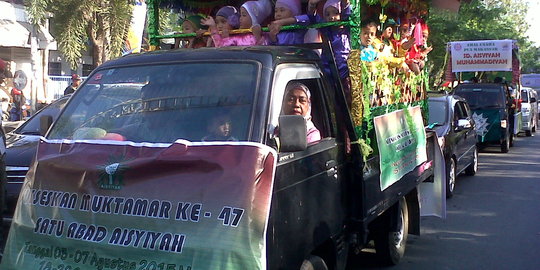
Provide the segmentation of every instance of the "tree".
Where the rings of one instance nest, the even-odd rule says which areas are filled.
[[[85,1],[73,0],[27,0],[27,9],[31,22],[35,24],[43,24],[47,16],[52,15],[51,26],[60,50],[73,69],[77,67],[83,52],[87,49],[87,44],[91,46],[94,65],[98,66],[107,60],[120,55],[127,34],[131,19],[132,13],[132,7],[129,0],[89,0]]]
[[[522,70],[538,70],[538,55],[540,48],[535,48],[525,35],[529,27],[525,19],[523,14],[526,14],[527,7],[522,0],[473,0],[468,3],[462,2],[460,10],[457,14],[439,10],[431,10],[428,22],[430,26],[430,33],[429,42],[435,45],[433,50],[429,55],[430,62],[429,65],[432,83],[437,84],[444,80],[443,76],[446,65],[447,55],[446,44],[451,41],[474,40],[485,40],[510,39],[517,40],[520,48],[520,55],[522,66]]]

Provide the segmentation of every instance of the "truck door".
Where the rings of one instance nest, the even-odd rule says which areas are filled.
[[[336,242],[342,240],[339,236],[343,228],[345,212],[342,185],[342,179],[339,175],[339,171],[342,161],[339,155],[343,146],[336,139],[336,124],[334,116],[331,112],[333,105],[328,97],[332,95],[323,91],[323,82],[320,75],[320,71],[315,65],[301,64],[282,64],[276,68],[270,108],[268,137],[279,136],[276,132],[279,115],[283,113],[283,104],[286,85],[293,83],[300,83],[306,86],[311,94],[311,112],[313,125],[320,131],[321,139],[310,143],[304,151],[292,152],[280,152],[278,161],[267,236],[268,244],[268,261],[269,269],[299,269],[303,261],[316,249],[323,247],[327,250],[335,250]],[[330,257],[335,258],[335,254],[331,254]]]

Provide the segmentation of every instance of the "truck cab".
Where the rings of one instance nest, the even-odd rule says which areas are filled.
[[[403,255],[408,233],[419,234],[420,200],[418,185],[442,183],[435,175],[445,175],[442,171],[435,173],[436,167],[444,162],[434,132],[428,131],[425,148],[427,158],[387,186],[381,188],[381,165],[377,154],[365,159],[355,133],[343,92],[334,84],[335,80],[322,72],[320,58],[311,48],[265,46],[191,50],[159,51],[127,56],[108,62],[97,68],[68,102],[42,141],[39,147],[54,147],[53,158],[44,158],[43,150],[39,151],[27,180],[31,185],[24,185],[14,218],[13,233],[31,237],[33,229],[23,223],[36,221],[16,218],[33,211],[62,220],[67,210],[52,213],[48,207],[32,209],[24,201],[32,186],[39,186],[41,181],[51,188],[72,189],[72,193],[91,192],[92,197],[113,196],[113,191],[87,188],[93,181],[86,178],[104,169],[112,184],[112,174],[124,170],[115,156],[107,158],[98,155],[91,149],[120,148],[126,156],[136,147],[137,159],[127,159],[127,166],[139,171],[140,186],[129,189],[154,198],[170,195],[175,186],[162,187],[171,180],[144,184],[148,180],[140,175],[151,169],[156,177],[172,170],[178,175],[175,181],[180,190],[190,180],[179,176],[194,171],[211,172],[220,167],[212,162],[188,163],[198,165],[170,167],[176,156],[166,153],[153,160],[144,156],[147,149],[189,148],[195,146],[223,147],[264,146],[276,152],[275,173],[270,191],[268,215],[255,223],[264,231],[264,238],[253,250],[262,249],[263,257],[256,268],[279,269],[303,269],[308,266],[317,269],[345,269],[349,251],[359,250],[374,239],[378,255],[387,263],[396,264]],[[290,83],[302,83],[310,90],[311,116],[284,115],[285,90]],[[233,261],[214,259],[206,267],[223,267],[233,269],[253,269],[241,259],[245,252],[235,249],[226,255],[236,257]],[[69,157],[72,148],[82,147],[83,152],[99,160],[88,169],[73,167],[76,160]],[[5,265],[27,266],[37,262],[18,259],[19,243],[8,243]],[[160,230],[183,230],[187,238],[198,233],[167,219],[152,224]],[[87,224],[107,223],[110,229],[123,221],[114,222],[99,215],[82,213],[79,222]],[[190,246],[193,242],[186,241],[185,254],[222,252],[222,246]],[[68,188],[48,177],[48,169],[81,184]],[[306,137],[308,120],[320,131],[321,139],[308,143]],[[216,200],[202,190],[189,199],[207,205]],[[186,255],[181,259],[191,266],[200,264],[203,257]],[[126,261],[140,259],[141,251],[132,247],[137,253],[125,256]],[[46,164],[56,158],[69,158],[59,166]],[[115,190],[120,187],[101,181],[100,187]],[[66,241],[56,237],[54,245],[65,246]],[[135,181],[126,174],[121,182],[129,183]],[[186,196],[168,197],[185,202]],[[229,226],[226,215],[217,217]],[[95,242],[84,246],[96,250]],[[253,225],[251,219],[243,218],[243,222]],[[240,228],[249,225],[241,223],[233,226]],[[424,129],[420,115],[420,130]],[[151,168],[140,163],[154,164]]]

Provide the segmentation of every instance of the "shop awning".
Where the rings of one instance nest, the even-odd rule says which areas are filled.
[[[30,37],[32,29],[32,25],[26,23],[8,20],[4,20],[0,19],[0,46],[5,47],[15,47],[30,48]],[[49,32],[44,27],[40,26],[37,32],[38,41],[39,49],[43,49],[47,48],[51,50],[57,50],[56,42]]]

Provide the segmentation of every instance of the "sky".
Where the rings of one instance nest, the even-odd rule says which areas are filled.
[[[540,0],[525,0],[529,5],[529,10],[527,16],[527,20],[530,24],[530,28],[526,35],[528,35],[530,40],[536,43],[536,46],[540,46]]]

